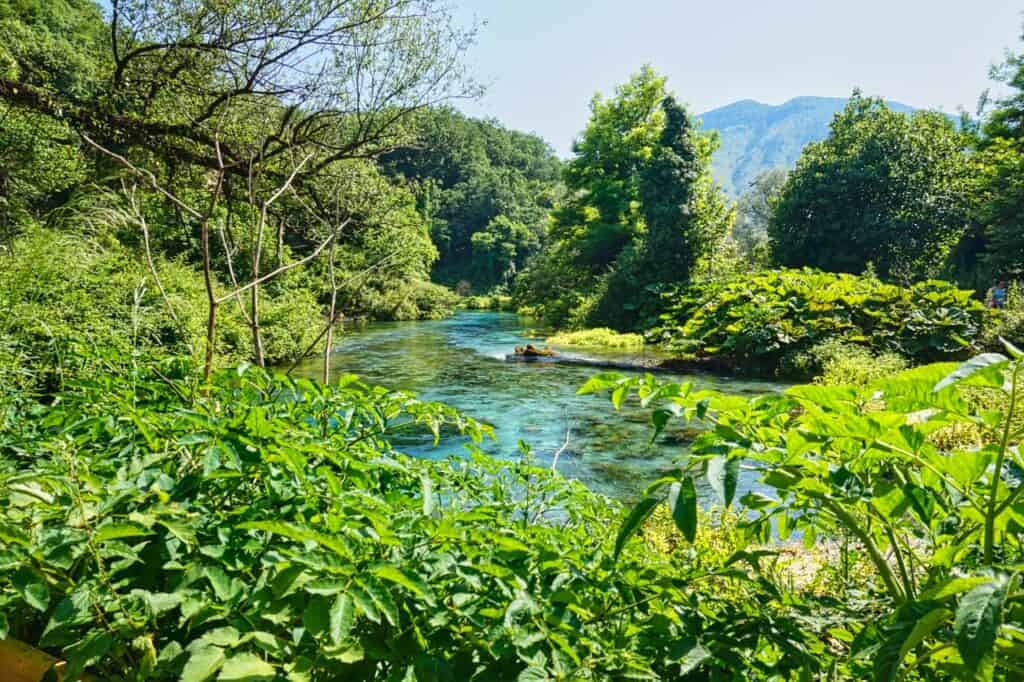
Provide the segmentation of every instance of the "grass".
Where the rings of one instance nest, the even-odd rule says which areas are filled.
[[[575,331],[558,333],[547,338],[546,343],[557,345],[580,346],[621,350],[641,350],[644,345],[643,335],[626,333],[619,333],[607,328],[595,328]]]
[[[470,310],[516,311],[511,296],[493,294],[495,295],[471,296],[464,297],[460,302],[460,307]]]

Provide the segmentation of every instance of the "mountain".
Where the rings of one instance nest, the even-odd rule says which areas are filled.
[[[752,100],[743,100],[707,112],[699,116],[705,130],[716,130],[720,133],[721,144],[713,159],[713,174],[731,196],[737,196],[743,193],[759,173],[774,167],[792,168],[808,143],[823,139],[828,135],[830,122],[835,114],[846,106],[847,98],[798,97],[776,106],[765,104]],[[914,111],[913,107],[890,101],[887,106],[897,111],[908,113]]]

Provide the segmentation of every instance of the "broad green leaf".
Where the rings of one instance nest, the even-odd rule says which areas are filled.
[[[95,631],[83,639],[64,649],[64,654],[67,660],[67,665],[63,672],[63,677],[70,680],[78,680],[86,667],[99,660],[108,652],[115,642],[113,635],[107,632]]]
[[[215,673],[220,669],[226,659],[223,650],[218,647],[207,645],[195,649],[191,654],[181,673],[180,682],[204,682],[212,678]]]
[[[331,550],[343,557],[351,557],[351,549],[337,536],[330,536],[320,532],[291,523],[275,521],[257,521],[238,524],[240,529],[263,531],[281,536],[301,543],[312,542]]]
[[[330,623],[330,610],[327,599],[321,597],[313,596],[302,613],[302,623],[310,634],[314,636],[318,636],[329,631]]]
[[[695,539],[697,530],[697,496],[692,477],[687,476],[681,482],[673,484],[669,490],[668,502],[675,524],[691,544]]]
[[[613,406],[616,411],[620,410],[628,394],[630,387],[629,383],[623,383],[615,388],[612,392],[611,398]]]
[[[352,597],[354,603],[364,614],[369,620],[377,624],[381,622],[379,613],[373,601],[368,594],[359,585],[354,585],[349,588],[348,594]]]
[[[706,473],[709,484],[718,497],[719,501],[726,507],[730,505],[735,495],[740,469],[740,459],[735,457],[717,456],[707,462]]]
[[[275,679],[276,668],[252,653],[241,653],[225,661],[217,679],[226,682],[258,682]]]
[[[692,648],[678,661],[681,668],[678,672],[681,675],[687,675],[695,670],[707,660],[711,657],[711,653],[703,646],[697,644]]]
[[[613,557],[617,559],[626,543],[638,530],[643,523],[653,512],[659,503],[659,499],[652,497],[648,497],[641,500],[632,510],[620,528],[615,545]]]
[[[920,601],[941,601],[949,597],[971,590],[980,585],[990,582],[992,578],[985,576],[974,576],[972,577],[962,577],[952,578],[922,593],[918,597]]]
[[[1008,358],[1002,354],[994,353],[985,353],[974,357],[960,365],[957,369],[936,384],[932,391],[936,393],[951,385],[963,381],[978,372],[987,368],[997,367],[1008,362]]]
[[[612,388],[618,384],[623,379],[622,375],[615,373],[601,373],[591,377],[577,390],[577,394],[582,395],[589,394]]]
[[[330,634],[332,642],[338,646],[348,635],[353,627],[355,616],[355,608],[354,603],[351,597],[345,594],[339,594],[331,609],[330,614]]]
[[[428,585],[419,577],[407,571],[401,570],[390,565],[382,565],[373,569],[374,574],[381,578],[402,586],[415,594],[431,605],[435,603],[435,599]]]
[[[976,670],[984,658],[991,654],[999,626],[1002,621],[1002,610],[1006,595],[1007,582],[1005,578],[996,578],[971,590],[963,596],[957,609],[954,625],[954,633],[958,649],[965,664],[972,671]]]
[[[1024,351],[1020,350],[1017,346],[1008,340],[1000,336],[1000,341],[1012,358],[1019,359],[1024,358]]]
[[[901,646],[898,662],[902,663],[910,652],[937,629],[945,624],[953,614],[950,610],[943,607],[939,607],[932,610],[919,619]]]
[[[152,531],[140,524],[132,523],[126,523],[122,524],[107,524],[99,527],[96,532],[96,541],[100,543],[111,540],[147,536],[152,534]]]
[[[27,567],[21,567],[11,578],[11,583],[27,604],[38,611],[45,612],[48,606],[50,598],[50,590],[43,576],[35,571]]]
[[[399,624],[399,612],[391,593],[387,586],[381,583],[374,581],[369,582],[360,582],[360,583],[372,600],[374,605],[385,617],[393,626]]]

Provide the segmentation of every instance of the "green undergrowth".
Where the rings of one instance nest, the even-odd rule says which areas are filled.
[[[659,472],[617,532],[617,546],[623,548],[655,518],[670,518],[690,548],[714,558],[716,551],[707,538],[725,537],[736,550],[723,564],[745,564],[787,596],[807,598],[795,579],[790,586],[778,583],[780,565],[793,574],[785,556],[794,540],[819,553],[829,565],[809,582],[832,657],[828,679],[872,679],[878,682],[909,679],[1017,680],[1024,666],[1022,588],[1024,490],[1019,446],[1024,437],[1021,398],[1024,393],[1024,352],[1006,342],[1004,352],[977,355],[962,363],[937,363],[893,373],[866,383],[794,386],[782,393],[743,398],[644,376],[595,375],[579,392],[608,391],[616,408],[633,395],[650,410],[655,437],[674,419],[705,426],[678,468]],[[698,484],[706,487],[744,531],[738,535],[698,511]]]
[[[623,519],[620,505],[524,458],[500,463],[470,447],[465,456],[439,461],[408,458],[390,447],[392,436],[466,434],[470,443],[487,435],[487,429],[445,406],[421,401],[408,394],[367,386],[348,376],[328,388],[243,367],[218,373],[206,385],[181,361],[139,363],[123,374],[99,374],[73,382],[47,407],[8,392],[0,400],[9,425],[0,438],[0,637],[17,638],[70,662],[65,675],[73,679],[84,669],[105,680],[408,680],[677,679],[689,675],[774,679],[819,667],[827,653],[816,634],[798,625],[812,610],[747,573],[655,551],[638,541],[621,548],[607,531]]]
[[[0,257],[0,371],[22,385],[31,382],[44,393],[59,391],[66,381],[98,372],[123,370],[139,357],[187,355],[198,359],[204,351],[207,313],[206,294],[201,273],[186,264],[157,258],[159,286],[141,257],[116,242],[33,227],[14,240]],[[299,357],[322,327],[320,304],[308,290],[279,283],[265,288],[261,313],[265,358],[270,365]],[[216,339],[216,358],[221,365],[232,365],[250,358],[252,342],[247,320],[235,300],[220,305]],[[225,292],[218,284],[218,295]]]

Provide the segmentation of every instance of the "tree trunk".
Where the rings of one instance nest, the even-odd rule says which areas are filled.
[[[215,351],[217,301],[214,289],[210,250],[209,227],[209,216],[201,222],[201,241],[204,281],[206,289],[208,302],[207,334],[206,339],[206,350],[204,368],[204,378],[209,379],[212,373]]]

